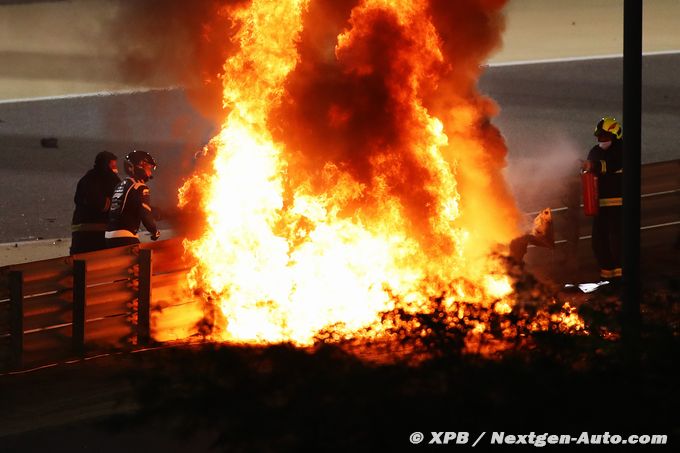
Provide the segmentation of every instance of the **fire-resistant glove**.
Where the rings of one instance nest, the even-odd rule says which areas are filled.
[[[151,240],[155,241],[159,239],[160,235],[161,235],[160,230],[157,230],[153,233],[151,233]]]

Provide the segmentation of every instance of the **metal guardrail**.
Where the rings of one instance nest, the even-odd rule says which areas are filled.
[[[573,278],[574,274],[596,278],[599,274],[589,239],[591,240],[592,218],[584,216],[581,200],[580,184],[575,175],[575,181],[569,185],[572,191],[564,197],[565,205],[552,208],[555,237],[555,250],[547,250],[534,247],[529,249],[526,260],[532,271],[559,280]],[[670,250],[680,239],[680,159],[644,165],[641,170],[642,179],[641,216],[641,245],[647,255],[656,253],[663,247]],[[537,214],[528,212],[528,217]]]
[[[184,284],[187,268],[183,260],[183,250],[179,240],[168,240],[155,243],[124,247],[0,268],[0,369],[16,369],[106,350],[130,348],[154,342],[186,337],[196,333],[196,326],[202,317],[201,303],[190,295]]]
[[[680,221],[680,209],[675,209],[680,201],[680,159],[644,165],[642,169],[641,208],[641,222],[643,230],[659,226],[672,226]],[[571,190],[576,192],[568,194],[562,206],[551,207],[558,241],[573,236],[574,229],[578,230],[578,235],[582,237],[588,234],[591,224],[591,218],[584,215],[582,209],[580,183],[575,175],[576,182],[571,185]],[[541,210],[525,213],[532,218],[537,215]]]
[[[183,257],[183,248],[179,239],[162,241],[4,267],[0,268],[0,370],[20,369],[94,353],[138,347],[151,343],[186,338],[198,333],[198,325],[203,318],[203,304],[186,289],[186,274],[188,266]],[[680,160],[643,166],[642,226],[647,238],[643,234],[643,246],[660,240],[658,229],[680,233]],[[535,249],[528,254],[527,261],[566,270],[565,259],[578,268],[595,264],[586,240],[590,221],[582,213],[579,196],[574,196],[572,205],[553,209],[558,248],[554,251]]]

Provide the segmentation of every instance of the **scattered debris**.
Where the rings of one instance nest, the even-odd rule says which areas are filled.
[[[517,262],[522,262],[527,252],[528,246],[531,245],[547,248],[554,249],[555,245],[553,222],[552,217],[552,213],[550,208],[545,208],[534,219],[531,233],[526,234],[512,240],[509,246],[510,250],[510,256]]]
[[[42,138],[40,142],[42,147],[47,148],[58,148],[58,139],[54,137],[45,137],[47,138]]]
[[[602,281],[595,283],[586,283],[574,285],[575,284],[568,284],[564,285],[564,289],[569,289],[578,288],[581,292],[586,293],[590,293],[600,288],[601,287],[610,283],[609,281]]]

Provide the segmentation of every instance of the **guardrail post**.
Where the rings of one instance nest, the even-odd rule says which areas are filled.
[[[148,249],[140,249],[139,258],[139,273],[137,327],[137,335],[138,345],[145,345],[149,343],[150,339],[150,312],[151,290],[152,268],[152,250]]]
[[[86,296],[86,261],[82,260],[75,260],[73,263],[73,275],[74,279],[73,290],[72,336],[72,346],[74,353],[80,355],[84,354],[85,324]]]
[[[10,304],[10,330],[12,358],[12,363],[15,368],[21,368],[23,364],[23,272],[19,271],[10,271],[9,276]]]
[[[640,302],[642,295],[642,285],[640,276],[641,178],[641,123],[642,77],[643,6],[640,0],[624,0],[623,97],[623,115],[625,122],[625,136],[623,142],[623,197],[622,236],[624,296],[622,302],[622,339],[633,356],[637,356],[641,325]]]

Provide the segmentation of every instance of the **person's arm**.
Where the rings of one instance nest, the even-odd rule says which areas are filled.
[[[79,199],[80,203],[85,206],[93,212],[107,212],[110,206],[110,196],[106,193],[103,180],[90,177],[82,180],[82,186],[79,182],[78,192],[80,192]]]
[[[112,174],[108,176],[106,180],[102,182],[101,188],[104,199],[104,204],[102,212],[107,212],[110,210],[114,191],[117,186],[121,183],[121,179],[117,175],[112,173]]]
[[[83,182],[82,178],[80,179],[78,183],[76,189],[73,200],[75,205],[85,205],[85,198],[83,194],[84,189],[83,188]]]
[[[597,175],[601,175],[607,172],[607,162],[601,158],[602,156],[600,155],[599,148],[596,146],[591,149],[586,160],[583,162],[582,169],[587,172],[591,172]]]
[[[586,171],[592,172],[599,176],[606,174],[621,173],[623,168],[623,157],[621,152],[617,152],[617,150],[609,150],[604,153],[601,153],[591,158],[590,153],[588,160],[584,162],[583,169]]]
[[[100,186],[92,187],[88,192],[86,196],[86,203],[88,207],[99,212],[107,212],[109,209],[111,200]]]
[[[151,234],[151,240],[156,240],[160,237],[160,232],[157,227],[152,215],[152,211],[150,201],[150,191],[148,187],[144,185],[140,188],[141,194],[141,218],[142,222],[145,227]]]

